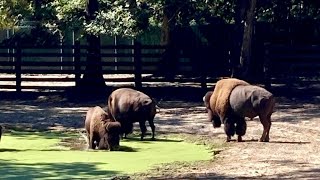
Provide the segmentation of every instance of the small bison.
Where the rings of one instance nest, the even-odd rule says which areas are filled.
[[[208,113],[208,117],[210,121],[212,121],[214,127],[221,127],[221,120],[224,124],[224,129],[227,136],[227,142],[229,142],[234,134],[238,134],[238,141],[241,142],[242,140],[242,136],[245,135],[247,126],[245,121],[245,117],[252,118],[259,116],[260,121],[263,126],[263,133],[259,141],[265,142],[269,142],[269,133],[271,125],[271,116],[274,110],[275,103],[275,99],[273,95],[268,91],[263,88],[257,86],[251,85],[241,80],[231,78],[229,79],[225,79],[218,81],[214,91],[207,92],[203,99],[205,105]]]
[[[120,134],[121,126],[119,122],[115,122],[109,119],[107,114],[101,107],[97,106],[96,107],[90,108],[87,112],[85,122],[85,127],[90,149],[95,149],[97,145],[98,149],[101,149],[112,150],[116,150],[119,148]]]
[[[132,131],[134,122],[139,122],[141,133],[141,139],[142,141],[147,130],[145,122],[148,121],[152,131],[152,139],[154,139],[155,131],[154,118],[156,114],[156,104],[154,100],[147,95],[139,91],[133,89],[127,88],[121,88],[112,92],[109,97],[107,101],[108,107],[108,115],[115,120],[121,123],[122,131],[122,135],[123,133],[125,138],[129,133],[133,132]]]

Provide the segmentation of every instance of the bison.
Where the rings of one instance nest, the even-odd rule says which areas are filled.
[[[147,130],[145,123],[147,120],[152,131],[152,140],[154,140],[155,132],[154,118],[156,114],[156,103],[152,98],[145,94],[139,91],[129,88],[119,88],[111,93],[107,100],[108,108],[108,115],[115,120],[121,122],[122,132],[125,138],[133,129],[133,122],[139,122],[141,133],[141,139],[142,141]]]
[[[85,122],[85,127],[90,149],[95,149],[97,145],[98,149],[101,149],[112,150],[116,150],[119,148],[120,134],[121,126],[119,122],[115,122],[110,119],[109,118],[107,114],[101,107],[97,106],[96,107],[90,108],[87,112]]]
[[[214,90],[207,92],[203,99],[208,115],[209,120],[212,121],[214,127],[220,127],[222,121],[224,124],[224,129],[227,136],[227,142],[229,142],[234,134],[238,134],[238,141],[241,142],[242,140],[242,136],[245,135],[247,126],[246,127],[245,117],[252,118],[259,116],[260,121],[263,126],[263,132],[261,137],[258,141],[265,142],[269,142],[269,133],[271,126],[271,116],[274,111],[275,99],[272,93],[261,87],[251,85],[241,80],[231,78],[229,79],[225,79],[218,81]]]

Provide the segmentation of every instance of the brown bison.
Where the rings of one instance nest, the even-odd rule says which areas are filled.
[[[134,122],[139,122],[141,133],[141,139],[142,141],[147,130],[145,122],[148,121],[152,131],[152,139],[154,139],[155,131],[155,126],[153,121],[156,114],[156,104],[154,100],[147,95],[139,91],[133,89],[127,88],[121,88],[112,92],[109,97],[107,102],[108,104],[108,115],[115,120],[121,122],[122,132],[126,138],[126,135],[132,132]]]
[[[97,106],[93,108],[90,108],[87,112],[85,122],[85,127],[90,149],[95,149],[97,145],[98,149],[101,149],[112,150],[116,150],[119,148],[120,134],[121,126],[119,122],[115,122],[109,119],[107,114],[101,107]]]
[[[260,121],[263,126],[263,133],[259,141],[265,142],[269,142],[269,133],[271,125],[271,116],[273,112],[275,104],[275,100],[273,95],[269,92],[263,88],[257,86],[251,85],[241,80],[231,78],[229,79],[225,79],[218,81],[215,87],[214,91],[207,92],[203,99],[208,115],[209,120],[212,121],[214,127],[220,127],[222,121],[224,124],[224,129],[227,136],[227,141],[230,141],[232,136],[237,133],[238,137],[238,142],[242,141],[242,137],[246,132],[246,126],[245,117],[253,118],[259,116]]]

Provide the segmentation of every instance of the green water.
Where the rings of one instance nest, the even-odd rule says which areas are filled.
[[[212,158],[212,154],[207,147],[184,142],[181,140],[172,138],[160,139],[156,141],[140,141],[137,139],[132,139],[121,141],[120,144],[126,151],[119,151],[115,152],[105,151],[92,151],[69,150],[68,148],[57,145],[61,138],[71,136],[64,134],[42,133],[26,133],[16,132],[18,133],[5,134],[0,143],[0,170],[1,178],[8,179],[63,179],[100,178],[146,171],[156,165],[163,163],[168,163],[176,161],[183,161],[187,162],[201,160],[208,160]]]

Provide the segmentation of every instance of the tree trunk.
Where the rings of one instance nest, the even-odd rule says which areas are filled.
[[[250,0],[238,0],[236,1],[235,12],[236,12],[235,15],[234,20],[235,18],[235,26],[233,34],[233,44],[231,58],[232,77],[236,77],[239,76],[239,62],[241,51],[241,47],[242,45],[244,28],[243,23],[245,20],[245,16],[248,9],[248,4]]]
[[[35,21],[40,21],[41,19],[41,11],[40,13],[41,8],[42,0],[34,0],[33,5],[34,3],[34,17]],[[38,24],[40,23],[38,22],[37,22]]]
[[[175,16],[176,9],[177,7],[171,2],[173,1],[166,0],[165,3],[163,11],[163,18],[161,30],[161,44],[167,46],[162,58],[162,62],[160,68],[160,74],[164,73],[165,77],[168,79],[170,79],[174,77],[175,71],[176,70],[177,54],[175,44],[173,37],[174,37]]]
[[[86,67],[84,75],[79,84],[80,88],[83,90],[89,91],[94,93],[98,92],[102,92],[105,89],[106,85],[103,76],[102,66],[101,62],[100,51],[100,36],[90,35],[92,34],[88,34],[86,35],[87,43],[88,46],[87,51],[88,55],[86,61]],[[86,17],[87,21],[94,20],[95,18],[95,14],[98,10],[99,8],[99,4],[97,0],[87,0],[87,8]]]
[[[257,0],[250,0],[250,6],[246,14],[246,18],[244,26],[243,40],[242,43],[240,61],[240,69],[241,73],[240,77],[243,79],[248,79],[250,75],[250,71],[252,60],[252,42],[253,28],[255,15],[256,1]]]

